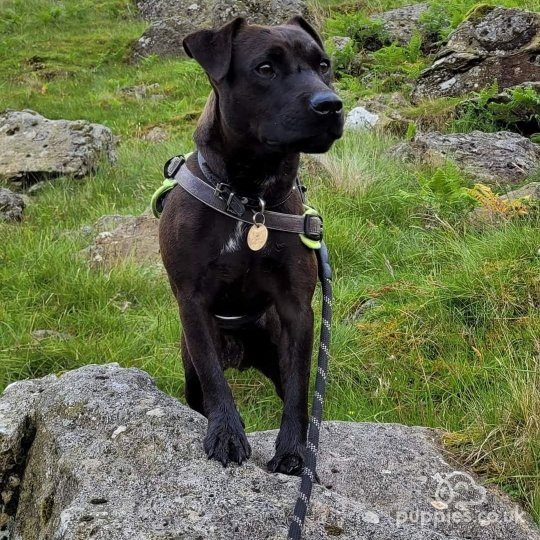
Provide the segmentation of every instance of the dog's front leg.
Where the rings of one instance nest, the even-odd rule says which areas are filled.
[[[268,469],[272,472],[279,472],[287,474],[298,474],[302,471],[308,421],[308,393],[312,347],[313,343],[313,312],[308,301],[281,301],[277,307],[281,322],[281,335],[279,349],[279,357],[280,377],[282,382],[284,406],[280,429],[275,446],[277,451],[268,464]]]
[[[180,310],[183,329],[189,354],[200,381],[204,403],[204,412],[208,419],[208,425],[207,434],[204,441],[204,448],[208,457],[219,461],[225,466],[231,461],[241,464],[251,456],[251,449],[246,437],[242,421],[234,403],[231,391],[224,375],[219,358],[220,342],[219,330],[213,317],[206,308],[195,300]]]

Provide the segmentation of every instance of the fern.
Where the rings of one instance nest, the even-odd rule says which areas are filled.
[[[508,219],[525,216],[529,214],[529,200],[525,198],[521,199],[503,199],[493,192],[490,187],[483,184],[476,184],[471,188],[466,190],[472,198],[476,200],[482,207],[487,209],[492,213]]]
[[[527,125],[529,134],[540,127],[540,94],[532,87],[517,87],[506,91],[506,97],[497,99],[498,91],[497,83],[494,83],[491,87],[484,89],[473,98],[462,105],[458,118],[454,123],[454,130],[465,132],[475,129],[491,132],[505,129],[520,132],[520,126]]]
[[[509,125],[523,119],[540,122],[540,94],[532,87],[517,87],[509,91],[510,99],[507,103],[500,103],[492,102],[487,105],[494,117],[496,121]]]
[[[419,206],[423,207],[429,211],[438,213],[448,218],[454,217],[458,222],[464,214],[479,203],[465,185],[466,181],[456,166],[449,162],[432,172],[425,171],[418,173],[419,191],[413,193],[403,191],[399,191],[396,196],[406,201],[416,200]]]
[[[408,46],[403,47],[394,43],[388,46],[382,48],[372,53],[372,63],[371,67],[375,73],[392,75],[399,74],[406,75],[408,78],[415,79],[426,66],[426,62],[425,58],[421,56],[421,36],[416,32]]]
[[[352,71],[354,62],[358,54],[356,48],[355,42],[351,40],[342,47],[338,48],[332,39],[330,39],[325,42],[325,47],[333,61],[334,68],[339,72],[345,71],[343,72],[349,73]]]
[[[415,30],[412,35],[409,43],[406,48],[407,50],[407,54],[409,61],[414,63],[420,61],[422,54],[422,37],[421,33],[417,30]]]
[[[459,26],[471,11],[471,7],[475,4],[469,0],[456,0],[452,2],[448,2],[444,0],[434,0],[426,11],[421,15],[420,20],[426,31],[440,41],[446,41],[451,33]]]

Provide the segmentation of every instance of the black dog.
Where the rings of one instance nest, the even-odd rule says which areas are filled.
[[[243,463],[252,453],[223,371],[229,367],[244,368],[255,367],[272,380],[284,406],[275,455],[268,464],[269,471],[296,474],[302,469],[308,419],[307,401],[313,337],[313,315],[311,304],[317,276],[315,253],[302,244],[297,234],[271,230],[265,248],[254,252],[246,245],[246,224],[214,211],[177,186],[169,195],[160,223],[160,248],[171,286],[179,304],[183,332],[181,344],[186,383],[185,392],[188,405],[208,417],[208,430],[204,443],[206,454],[225,465],[230,461]],[[315,30],[302,17],[295,17],[285,25],[269,27],[247,25],[243,19],[237,19],[219,29],[195,32],[184,39],[184,48],[206,71],[213,89],[195,133],[194,140],[210,171],[226,181],[239,196],[263,199],[266,207],[282,213],[302,215],[304,211],[300,192],[295,187],[300,152],[317,153],[326,152],[343,131],[342,103],[332,90],[330,61]],[[206,177],[195,154],[189,158],[186,167],[202,180]],[[235,328],[230,321],[238,320],[242,323]]]

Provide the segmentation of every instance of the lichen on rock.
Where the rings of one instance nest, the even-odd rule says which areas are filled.
[[[207,420],[157,389],[149,375],[139,370],[110,365],[89,365],[62,375],[15,383],[0,398],[0,481],[2,490],[12,489],[11,503],[0,508],[13,540],[44,540],[52,537],[64,540],[149,540],[159,538],[181,538],[185,540],[253,540],[286,538],[288,524],[298,491],[299,478],[267,473],[265,464],[273,452],[276,430],[249,434],[254,456],[245,465],[224,468],[217,462],[207,459],[202,446]],[[441,435],[437,430],[399,425],[343,422],[323,422],[318,472],[322,483],[314,486],[313,497],[305,528],[305,539],[324,540],[337,535],[344,540],[437,540],[443,536],[455,540],[540,540],[540,533],[529,517],[513,502],[488,487],[466,471],[452,464],[439,444]],[[481,520],[484,514],[493,517],[488,523]]]
[[[450,37],[448,43],[437,55],[432,65],[419,78],[412,94],[413,100],[417,102],[423,99],[447,96],[461,96],[474,91],[478,91],[497,82],[501,90],[525,82],[540,81],[540,14],[514,8],[512,9],[483,7],[471,13]]]

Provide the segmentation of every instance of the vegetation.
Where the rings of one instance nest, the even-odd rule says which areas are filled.
[[[461,131],[469,131],[473,128],[488,132],[497,131],[503,129],[517,131],[536,140],[540,141],[540,93],[532,87],[518,87],[507,90],[503,94],[499,94],[498,86],[495,82],[491,87],[481,90],[476,97],[463,103],[457,119],[453,124],[454,129]]]
[[[475,469],[522,500],[540,522],[540,217],[536,210],[511,212],[502,225],[477,230],[466,217],[472,206],[491,204],[494,199],[451,165],[434,168],[405,167],[389,157],[386,150],[398,140],[389,134],[348,134],[327,156],[328,173],[308,164],[304,175],[311,203],[323,211],[335,274],[334,333],[326,418],[359,421],[396,422],[446,429],[448,446]],[[51,118],[85,119],[106,124],[121,138],[116,165],[105,165],[88,179],[58,178],[34,195],[22,225],[0,224],[0,388],[17,379],[61,372],[88,363],[116,362],[150,371],[162,389],[182,399],[183,375],[177,346],[179,334],[177,309],[164,274],[129,260],[110,270],[91,270],[79,253],[92,240],[80,230],[104,214],[143,212],[161,178],[162,163],[173,154],[192,149],[191,133],[210,86],[193,61],[150,58],[136,65],[126,63],[130,43],[144,30],[129,0],[5,0],[0,7],[0,108],[31,108]],[[355,33],[354,51],[365,56],[369,64],[359,76],[342,76],[338,83],[351,106],[358,96],[407,86],[427,60],[418,38],[406,48],[387,43],[376,51],[365,51],[363,34]],[[248,430],[278,427],[279,405],[270,384],[256,372],[229,373],[230,382]],[[473,2],[432,0],[428,20],[442,38],[468,13]],[[127,86],[158,83],[162,99],[135,99],[121,90]],[[334,20],[354,10],[354,4],[327,0],[320,10]],[[155,124],[166,128],[171,140],[159,146],[141,139],[141,135]],[[372,1],[362,12],[363,23],[374,13],[406,2]],[[474,128],[480,116],[476,105],[462,117],[462,130]],[[52,328],[69,336],[33,339],[32,331]],[[538,0],[507,0],[501,3],[540,10]],[[435,106],[422,105],[418,116],[428,116]],[[436,105],[437,114],[448,109],[447,102]],[[480,110],[499,115],[485,103]],[[442,112],[440,123],[452,127]]]

